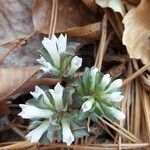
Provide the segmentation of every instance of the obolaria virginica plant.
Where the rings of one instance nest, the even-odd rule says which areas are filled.
[[[41,56],[37,61],[42,65],[41,70],[53,77],[57,77],[62,80],[65,86],[64,88],[59,81],[52,90],[50,87],[41,87],[35,86],[35,91],[30,94],[34,97],[26,102],[26,104],[20,104],[22,111],[18,115],[25,119],[30,119],[29,130],[32,130],[25,137],[32,142],[38,142],[36,141],[47,142],[57,140],[58,142],[63,141],[69,146],[74,140],[74,139],[89,135],[89,130],[87,127],[87,118],[91,118],[93,121],[97,121],[98,117],[103,115],[111,119],[116,119],[121,120],[125,119],[125,116],[119,109],[115,104],[121,101],[124,97],[122,93],[120,88],[122,84],[122,80],[118,79],[113,81],[109,74],[105,74],[105,75],[98,71],[98,69],[94,67],[90,68],[85,68],[83,76],[79,77],[75,76],[77,70],[81,67],[82,63],[82,59],[75,55],[75,51],[78,44],[74,43],[67,43],[67,35],[63,36],[62,34],[57,38],[54,34],[51,39],[45,38],[42,42],[44,48],[39,51]]]

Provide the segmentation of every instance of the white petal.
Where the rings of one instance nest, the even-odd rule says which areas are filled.
[[[60,34],[59,38],[57,40],[57,44],[59,53],[65,52],[66,50],[67,41],[67,37],[66,33],[64,37],[63,34]]]
[[[94,67],[92,67],[91,70],[91,75],[94,79],[95,78],[97,71],[98,73],[98,68]]]
[[[58,111],[62,111],[64,107],[63,104],[63,99],[62,101],[63,95],[63,90],[64,90],[63,86],[60,85],[60,83],[57,83],[57,84],[54,89],[53,91],[53,89],[49,89],[49,91],[53,97],[55,104],[55,106]]]
[[[49,40],[51,39],[45,38],[44,39],[42,42],[43,46],[46,48],[52,59],[55,66],[59,68],[60,66],[60,56],[56,46],[56,41],[53,39]]]
[[[110,100],[115,102],[119,102],[123,100],[122,99],[125,97],[122,95],[121,96],[121,92],[112,92],[114,93],[110,94]]]
[[[49,123],[50,122],[46,121],[44,122],[39,126],[30,132],[26,135],[26,138],[32,142],[36,142],[40,140],[41,137],[48,128],[49,127]]]
[[[90,98],[90,99],[83,103],[82,106],[83,112],[85,112],[91,110],[92,107],[95,101],[94,98]]]
[[[63,118],[61,122],[62,124],[62,132],[63,138],[63,142],[67,143],[67,146],[72,145],[70,144],[74,141],[74,137],[71,131],[70,126],[67,121],[67,120]]]
[[[109,83],[110,83],[111,79],[110,74],[105,74],[102,79],[100,85],[101,83],[101,85],[104,90]]]
[[[72,59],[70,69],[68,71],[68,76],[71,75],[69,76],[73,76],[77,70],[78,69],[81,67],[82,63],[82,58],[80,58],[77,56],[76,56]]]
[[[44,66],[40,68],[42,70],[47,73],[47,72],[51,72],[49,71],[54,72],[58,72],[58,69],[53,66],[48,62],[47,62],[43,56],[42,55],[40,59],[37,59],[38,62],[42,65]]]
[[[114,117],[120,121],[124,120],[126,116],[125,115],[124,113],[117,109],[113,107],[109,108],[111,112],[114,116]]]
[[[114,92],[110,94],[105,94],[104,98],[105,98],[110,101],[115,102],[119,102],[123,100],[124,96],[120,94],[122,93],[120,92]]]
[[[44,109],[38,108],[34,106],[30,105],[21,104],[19,105],[22,109],[22,113],[21,111],[18,115],[25,119],[41,118],[48,118],[52,116],[53,114],[53,112],[48,109]]]
[[[122,79],[117,79],[115,80],[111,83],[109,87],[105,92],[109,92],[113,90],[121,87],[123,82]]]
[[[35,87],[35,91],[34,92],[30,92],[30,93],[33,97],[37,99],[41,94],[44,98],[44,102],[49,106],[52,106],[49,99],[45,93],[40,87],[36,86]]]
[[[98,68],[94,67],[92,67],[91,70],[92,83],[92,89],[94,89],[96,80],[96,75],[98,71]]]
[[[75,70],[77,70],[80,66],[81,68],[82,62],[82,58],[81,58],[77,56],[76,56],[72,59],[71,63],[71,67]]]
[[[56,43],[58,39],[57,38],[53,33],[51,40],[55,42]]]

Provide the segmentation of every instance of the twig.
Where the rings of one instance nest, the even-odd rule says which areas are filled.
[[[53,0],[52,3],[52,10],[50,20],[49,34],[49,38],[51,38],[55,31],[56,24],[57,18],[57,13],[58,9],[57,11],[58,7],[58,0]]]
[[[137,77],[147,70],[150,66],[150,64],[148,64],[144,66],[137,71],[129,77],[126,79],[124,81],[122,86],[124,86],[130,82]]]
[[[96,59],[95,64],[96,67],[100,70],[101,70],[101,67],[104,54],[106,49],[106,45],[104,44],[106,44],[107,32],[107,19],[106,15],[104,15],[102,23],[102,33],[100,41],[98,50]]]

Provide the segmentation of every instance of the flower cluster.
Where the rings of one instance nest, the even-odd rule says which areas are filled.
[[[58,39],[54,34],[51,39],[46,38],[42,41],[44,48],[40,50],[41,58],[37,60],[42,66],[41,69],[45,72],[43,73],[48,73],[52,76],[61,78],[65,83],[65,87],[62,86],[61,83],[57,83],[53,89],[45,86],[41,88],[35,85],[35,91],[30,94],[34,97],[26,102],[26,104],[20,104],[22,111],[18,115],[25,119],[30,119],[29,130],[32,130],[25,137],[32,142],[38,142],[36,141],[47,142],[56,140],[59,141],[63,141],[69,145],[73,142],[75,138],[79,138],[84,136],[88,136],[87,119],[90,116],[92,120],[95,115],[97,118],[103,115],[107,116],[111,119],[116,119],[121,120],[125,119],[125,116],[114,103],[119,102],[124,98],[120,89],[123,80],[119,79],[113,81],[109,74],[103,75],[98,69],[94,67],[85,69],[83,76],[79,78],[75,76],[76,72],[82,64],[82,59],[75,55],[75,49],[78,44],[72,43],[67,43],[67,35],[64,36],[61,34]]]
[[[72,42],[67,44],[67,37],[66,35],[64,36],[61,34],[58,39],[57,39],[55,35],[53,35],[51,39],[49,39],[45,37],[42,43],[44,47],[44,48],[39,51],[41,54],[41,58],[36,60],[43,66],[41,68],[44,72],[49,73],[53,76],[58,77],[65,77],[63,78],[73,77],[75,74],[78,68],[81,67],[82,63],[82,59],[77,56],[73,56],[75,55],[74,49],[75,50],[78,45],[78,44]]]
[[[71,132],[71,128],[79,127],[77,123],[75,123],[75,120],[77,120],[78,115],[76,111],[70,111],[68,106],[72,103],[71,96],[74,91],[74,89],[70,88],[72,89],[64,88],[60,83],[56,83],[58,84],[54,87],[54,91],[53,89],[44,90],[37,86],[35,87],[35,91],[30,93],[33,97],[34,98],[26,102],[26,104],[20,104],[21,109],[22,107],[22,113],[21,111],[18,115],[25,119],[30,119],[31,121],[29,128],[33,130],[26,135],[26,138],[32,142],[36,142],[40,140],[41,139],[53,141],[54,135],[58,135],[55,137],[59,142],[62,138],[63,142],[66,142],[68,146],[69,145],[74,141],[74,137],[79,133],[76,132],[82,132],[83,135],[87,135],[86,128],[75,132]],[[85,123],[82,123],[82,127],[85,126]]]
[[[120,92],[120,88],[122,85],[122,79],[118,79],[113,81],[112,80],[109,73],[104,75],[98,71],[98,69],[94,67],[90,68],[86,68],[84,72],[80,86],[79,85],[76,89],[78,94],[84,102],[82,105],[82,117],[90,117],[91,114],[93,114],[93,112],[99,116],[102,115],[104,115],[112,119],[116,118],[117,119],[121,121],[121,120],[125,119],[125,116],[115,105],[116,102],[120,102],[124,97],[122,94],[121,90]]]

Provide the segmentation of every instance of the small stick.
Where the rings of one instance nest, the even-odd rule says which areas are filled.
[[[141,68],[129,77],[123,81],[123,85],[121,86],[124,86],[130,82],[134,79],[136,78],[144,72],[150,67],[150,63],[146,65]]]

